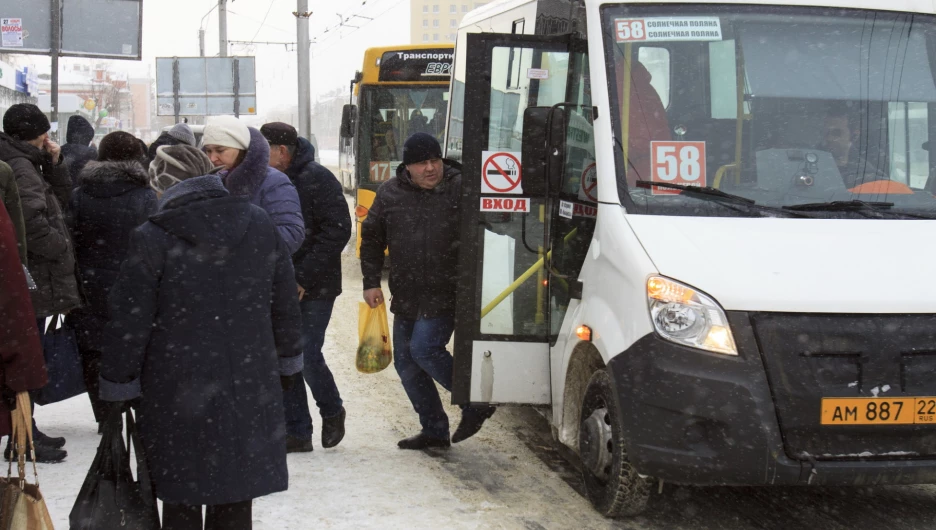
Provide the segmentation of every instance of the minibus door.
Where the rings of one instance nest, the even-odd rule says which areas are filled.
[[[569,66],[569,37],[498,34],[468,34],[464,99],[464,136],[457,308],[454,349],[453,401],[458,404],[481,403],[549,405],[551,401],[550,372],[550,308],[547,269],[549,209],[545,179],[525,178],[522,151],[524,110],[531,107],[549,107],[565,101]]]

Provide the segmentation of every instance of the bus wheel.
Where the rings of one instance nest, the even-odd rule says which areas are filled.
[[[618,406],[613,397],[610,377],[605,370],[599,370],[592,375],[586,390],[581,413],[582,420],[579,432],[579,450],[582,461],[583,475],[588,497],[598,512],[607,517],[632,516],[640,514],[646,507],[649,498],[651,483],[649,479],[640,477],[628,461],[624,448],[622,428],[618,413]]]

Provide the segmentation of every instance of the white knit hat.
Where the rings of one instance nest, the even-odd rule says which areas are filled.
[[[232,116],[218,116],[209,118],[203,132],[202,142],[202,146],[210,145],[214,145],[232,148],[246,151],[250,143],[250,132],[246,124]]]

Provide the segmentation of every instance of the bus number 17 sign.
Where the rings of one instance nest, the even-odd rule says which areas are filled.
[[[692,186],[706,186],[706,176],[705,142],[681,141],[652,141],[651,146],[652,161],[651,168],[651,181]],[[652,195],[673,195],[681,193],[681,190],[653,186]]]

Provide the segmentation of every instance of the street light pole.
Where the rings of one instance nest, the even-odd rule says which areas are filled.
[[[301,136],[307,139],[311,139],[311,98],[310,75],[310,53],[309,18],[312,14],[308,10],[308,0],[297,0],[297,11],[295,15],[297,19],[297,47],[298,69],[298,95],[299,123],[298,131]]]
[[[199,38],[199,53],[200,57],[205,57],[205,30],[200,28],[198,32]]]
[[[228,57],[227,17],[226,0],[218,0],[219,20],[219,57]]]

